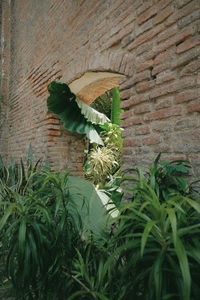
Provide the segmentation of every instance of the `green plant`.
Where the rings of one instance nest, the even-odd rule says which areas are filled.
[[[87,178],[92,181],[96,185],[101,187],[105,185],[110,179],[110,178],[120,167],[121,152],[123,144],[123,140],[121,136],[122,130],[117,124],[107,123],[101,126],[104,130],[100,135],[104,143],[105,147],[98,146],[94,146],[87,156],[87,159],[84,168],[85,173]]]
[[[73,261],[77,254],[76,249],[80,244],[94,236],[93,240],[97,243],[101,235],[101,244],[103,241],[103,236],[107,237],[108,226],[108,216],[104,207],[92,184],[82,179],[76,178],[71,176],[67,173],[55,173],[51,171],[38,169],[31,172],[25,171],[29,176],[23,181],[24,164],[16,165],[9,172],[1,160],[1,172],[3,169],[0,185],[0,232],[1,242],[0,246],[1,256],[0,260],[6,262],[6,272],[2,269],[2,287],[4,282],[10,278],[17,299],[38,299],[43,300],[58,299],[62,300],[64,296],[71,295],[77,288],[71,273]],[[71,277],[66,278],[64,271],[66,268]]]
[[[121,102],[119,89],[120,88],[116,87],[112,89],[112,99],[111,116],[111,121],[114,125],[115,124],[119,125],[121,123],[120,114],[124,111],[120,108],[120,104]]]
[[[102,131],[100,135],[103,141],[105,146],[113,151],[113,153],[115,156],[118,162],[120,162],[122,147],[123,149],[123,143],[122,132],[123,130],[119,125],[110,123],[107,123],[101,126],[104,130],[105,131]]]
[[[86,178],[90,179],[96,185],[101,185],[105,184],[106,180],[113,171],[114,168],[116,171],[116,167],[118,167],[118,163],[112,150],[106,147],[100,147],[96,146],[98,147],[92,149],[88,156],[88,158],[86,164],[85,163]]]
[[[49,111],[50,111],[56,114],[61,118],[64,123],[64,127],[70,131],[79,133],[80,134],[86,134],[91,143],[95,142],[95,143],[103,145],[103,143],[98,133],[101,129],[100,124],[103,124],[109,121],[107,117],[103,114],[97,111],[83,102],[76,98],[75,94],[73,94],[67,84],[59,82],[53,81],[48,86],[48,90],[50,95],[47,100],[47,104]]]
[[[160,159],[161,155],[160,153],[150,167],[143,175],[147,182],[161,200],[164,201],[173,196],[178,194],[185,196],[191,194],[192,183],[190,184],[187,183],[187,179],[189,175],[189,170],[191,167],[188,161],[180,160],[169,160],[161,161]],[[130,169],[125,172],[133,172],[137,175],[135,177],[131,177],[128,179],[137,181],[137,176],[142,174],[138,169]]]
[[[121,203],[120,215],[118,219],[118,224],[114,236],[113,244],[115,245],[114,257],[117,258],[117,265],[121,265],[120,272],[120,281],[123,286],[124,296],[117,299],[141,299],[158,300],[162,299],[185,300],[197,299],[200,292],[198,284],[200,257],[198,250],[199,246],[200,222],[199,223],[200,211],[200,201],[192,199],[181,194],[179,185],[175,186],[173,181],[168,181],[171,170],[171,166],[178,171],[182,170],[185,175],[185,168],[181,169],[180,162],[169,163],[159,170],[155,177],[155,169],[150,168],[149,172],[145,173],[140,169],[134,169],[139,176],[132,178],[132,187],[129,182],[128,192],[132,194],[132,199],[127,203]],[[163,176],[165,168],[167,168],[167,176]],[[171,182],[173,182],[173,192],[170,190]],[[129,176],[123,179],[131,179]],[[179,172],[175,175],[180,176]],[[158,158],[155,163],[158,164]],[[162,181],[158,181],[161,177]]]
[[[111,112],[112,96],[111,90],[110,90],[106,92],[102,95],[97,98],[90,106],[96,110],[104,114],[110,119],[111,117]]]

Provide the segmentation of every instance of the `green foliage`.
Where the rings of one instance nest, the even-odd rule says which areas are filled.
[[[105,130],[101,132],[101,137],[103,141],[105,146],[113,151],[114,154],[118,161],[120,161],[121,153],[123,147],[123,143],[122,132],[123,130],[119,125],[110,123],[103,124],[101,127]]]
[[[123,140],[121,136],[122,130],[117,124],[107,123],[101,126],[103,130],[100,135],[104,143],[104,147],[97,146],[92,149],[88,155],[84,168],[87,179],[91,180],[94,184],[102,187],[117,170],[120,166],[121,151],[123,144]]]
[[[119,89],[120,88],[116,87],[112,89],[112,100],[111,117],[111,121],[114,125],[115,124],[119,125],[121,123],[120,114],[124,111],[120,108],[120,104],[121,102]]]
[[[49,111],[50,111],[58,115],[64,123],[64,127],[70,131],[79,133],[80,134],[85,134],[93,144],[93,142],[103,145],[101,138],[99,136],[98,131],[101,131],[101,128],[99,127],[99,123],[102,124],[107,121],[107,117],[88,106],[88,105],[81,103],[71,91],[67,84],[59,82],[53,81],[48,86],[48,90],[50,95],[47,100],[47,104]]]
[[[102,95],[97,98],[90,106],[96,110],[102,113],[108,117],[110,120],[111,116],[111,112],[112,96],[111,90],[106,92]]]
[[[198,299],[194,296],[200,293],[197,280],[199,273],[195,265],[199,263],[199,259],[192,254],[197,251],[196,244],[199,240],[200,228],[199,218],[200,208],[200,202],[198,202],[182,196],[169,197],[165,202],[161,202],[155,192],[144,179],[139,179],[137,188],[133,188],[133,199],[130,203],[122,205],[118,228],[116,232],[115,239],[119,245],[116,251],[119,252],[119,260],[126,262],[123,266],[121,273],[126,280],[124,283],[125,294],[123,299],[129,299],[130,296],[136,299],[153,299],[157,300],[164,299],[184,299],[182,300]]]
[[[137,182],[137,178],[142,179],[142,177],[145,177],[146,181],[155,192],[158,197],[163,201],[167,200],[170,197],[174,196],[178,194],[187,196],[191,191],[192,184],[189,185],[186,180],[189,175],[189,169],[191,168],[188,161],[180,160],[169,161],[171,160],[161,161],[160,158],[161,154],[159,154],[147,172],[143,172],[137,169],[131,169],[126,171],[130,172],[134,172],[137,176],[131,178]]]
[[[100,235],[102,244],[104,235],[106,239],[108,228],[108,217],[101,201],[92,184],[82,179],[73,177],[66,173],[56,173],[36,167],[34,167],[30,173],[30,168],[25,170],[23,162],[19,164],[13,163],[10,167],[6,168],[1,159],[0,204],[0,233],[1,241],[0,248],[1,254],[0,259],[1,263],[6,262],[5,269],[1,270],[2,274],[1,285],[10,278],[17,299],[36,299],[45,300],[56,299],[61,300],[65,296],[70,295],[77,289],[76,284],[72,279],[72,267],[73,261],[77,255],[76,248],[83,243],[84,240],[90,240],[92,235],[94,236],[94,242],[98,243]],[[71,278],[66,278],[63,267],[68,270]]]
[[[118,164],[116,160],[115,161],[115,156],[112,150],[106,147],[100,147],[96,146],[98,147],[92,149],[88,156],[87,162],[86,162],[85,166],[86,178],[90,179],[95,185],[101,185],[105,184],[106,179],[108,178],[111,173],[112,175],[112,170],[117,168]]]
[[[176,176],[183,177],[186,185],[185,173],[189,166],[185,161],[162,163],[159,156],[146,173],[140,169],[133,170],[137,176],[114,177],[106,184],[107,190],[96,192],[92,184],[63,172],[57,173],[42,169],[38,165],[29,172],[25,172],[26,176],[24,181],[20,179],[23,172],[19,171],[22,165],[18,166],[17,173],[5,167],[2,160],[0,164],[1,179],[0,186],[0,287],[11,281],[15,298],[21,300],[53,300],[74,299],[127,300],[131,299],[154,300],[168,299],[173,300],[198,300],[200,293],[199,283],[200,271],[199,237],[200,233],[200,200],[192,198],[190,194],[190,188],[177,184]],[[130,201],[116,201],[118,209],[108,198],[106,192],[118,191],[121,182],[123,182],[123,190],[129,192]],[[174,181],[169,181],[171,173]],[[107,209],[110,215],[105,215]],[[2,266],[6,267],[6,273]],[[112,226],[108,224],[111,220]]]

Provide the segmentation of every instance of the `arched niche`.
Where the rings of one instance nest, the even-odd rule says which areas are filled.
[[[69,86],[73,93],[77,95],[79,99],[89,105],[98,97],[114,87],[119,86],[120,84],[120,80],[126,76],[117,73],[107,72],[87,72],[79,78],[70,83]]]

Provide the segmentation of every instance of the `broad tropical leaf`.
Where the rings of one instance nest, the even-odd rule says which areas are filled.
[[[107,117],[99,113],[85,104],[80,104],[81,100],[76,100],[76,97],[71,91],[67,84],[59,82],[54,81],[48,85],[48,90],[50,94],[47,100],[47,104],[49,111],[53,112],[59,116],[63,122],[64,128],[68,129],[69,131],[76,132],[80,134],[86,134],[92,143],[95,143],[103,145],[103,143],[96,129],[98,127],[100,131],[101,129],[98,125],[107,122]]]
[[[93,232],[96,237],[100,237],[102,233],[106,232],[109,219],[109,215],[106,208],[102,202],[100,198],[93,185],[89,182],[83,179],[73,176],[69,176],[68,184],[69,192],[70,197],[73,201],[80,215],[82,220],[85,233],[89,232]]]
[[[77,98],[76,97],[76,101],[78,105],[78,106],[81,110],[81,112],[85,117],[88,121],[94,124],[104,124],[111,121],[109,119],[105,114],[99,112],[90,106],[86,104],[82,101]]]

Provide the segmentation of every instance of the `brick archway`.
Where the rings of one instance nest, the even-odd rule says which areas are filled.
[[[73,81],[69,86],[73,93],[75,93],[79,98],[81,100],[87,104],[91,104],[96,98],[103,94],[108,90],[112,89],[113,87],[121,85],[120,84],[120,80],[126,76],[120,74],[109,72],[86,72],[85,74],[80,77],[80,78]]]
[[[133,61],[133,55],[119,51],[114,51],[110,52],[108,51],[104,54],[96,53],[92,56],[84,57],[80,60],[76,62],[72,61],[63,72],[63,74],[60,80],[69,84],[73,92],[79,96],[82,100],[89,104],[106,91],[116,86],[120,86],[125,81],[127,77],[132,76],[134,68]],[[71,170],[74,175],[81,175],[82,173],[84,145],[84,141],[82,136],[69,132],[63,128],[57,116],[48,113],[48,158],[53,169],[59,170],[67,168]],[[89,73],[90,81],[84,82],[87,78]],[[73,89],[73,86],[79,86],[79,90]],[[60,129],[52,131],[55,126]]]

